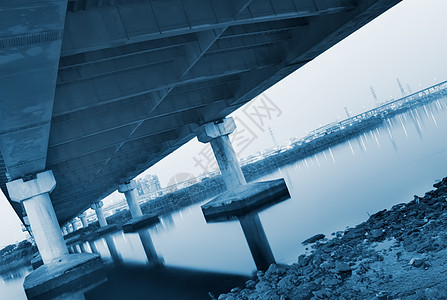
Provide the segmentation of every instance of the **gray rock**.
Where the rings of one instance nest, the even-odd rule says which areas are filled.
[[[351,271],[351,270],[350,266],[346,263],[341,261],[336,261],[335,263],[335,267],[336,271],[340,273],[341,272],[347,272]]]
[[[311,258],[310,257],[303,254],[298,257],[298,266],[301,267],[307,266]]]
[[[412,258],[409,263],[411,265],[417,268],[419,268],[423,266],[426,261],[426,259],[424,258]]]
[[[271,276],[275,276],[282,275],[286,272],[284,268],[279,266],[276,264],[271,264],[265,274],[265,276],[269,277]]]
[[[330,293],[328,291],[324,290],[317,290],[319,291],[315,291],[311,293],[318,299],[325,299],[330,297]]]
[[[293,289],[295,286],[295,282],[297,281],[294,275],[290,274],[282,278],[277,284],[279,289],[283,291],[287,291]]]
[[[373,231],[372,229],[370,233],[373,238],[378,238],[382,236],[383,235],[383,231],[380,229],[374,229]]]
[[[390,299],[389,294],[385,291],[380,291],[380,292],[376,294],[376,298],[379,300],[385,300]]]
[[[315,242],[324,238],[325,238],[325,235],[323,234],[317,234],[309,238],[302,242],[303,245],[315,243]]]
[[[332,286],[340,284],[342,281],[338,279],[334,278],[329,278],[331,279],[326,279],[328,280],[323,281],[323,285],[330,286]]]
[[[246,287],[250,289],[252,289],[256,286],[256,282],[253,280],[248,280],[246,283]]]
[[[320,266],[320,268],[327,270],[335,267],[334,263],[331,261],[324,261]]]

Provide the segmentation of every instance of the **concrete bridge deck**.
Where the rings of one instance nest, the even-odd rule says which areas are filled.
[[[0,1],[0,188],[10,200],[5,182],[21,178],[32,179],[35,173],[52,169],[57,182],[51,200],[60,224],[64,224],[94,203],[117,189],[118,184],[130,180],[194,137],[198,127],[205,123],[223,118],[280,80],[305,64],[400,1],[396,0],[228,0],[155,0],[151,1],[97,0]],[[17,213],[21,216],[21,204],[12,202]]]

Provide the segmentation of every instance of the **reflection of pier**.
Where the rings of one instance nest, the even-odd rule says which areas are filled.
[[[239,217],[239,220],[245,236],[248,245],[250,249],[251,253],[256,265],[257,269],[262,270],[268,269],[269,265],[276,262],[275,260],[261,222],[257,213],[252,213]]]
[[[113,263],[118,264],[120,264],[122,261],[115,244],[113,237],[109,235],[105,235],[107,236],[104,236],[104,241],[105,241],[113,262]]]
[[[138,234],[145,252],[146,256],[147,257],[149,266],[152,267],[162,266],[163,264],[163,259],[159,257],[156,251],[154,246],[148,229],[144,229],[139,231],[138,230]]]

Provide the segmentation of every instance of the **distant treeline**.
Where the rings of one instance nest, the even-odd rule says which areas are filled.
[[[0,273],[6,272],[17,267],[17,266],[29,264],[33,258],[33,254],[37,252],[37,247],[26,240],[25,240],[17,244],[11,244],[0,250]]]
[[[420,98],[420,101],[415,101],[395,110],[391,110],[382,115],[372,116],[365,120],[351,124],[342,130],[329,132],[306,143],[296,144],[290,149],[272,155],[255,162],[242,166],[242,170],[247,181],[250,182],[281,167],[295,162],[318,153],[357,136],[368,130],[376,128],[382,125],[385,119],[390,118],[413,108],[427,103],[444,96],[444,94],[430,95]],[[205,200],[218,195],[225,191],[225,187],[221,174],[210,178],[205,178],[200,182],[190,186],[162,196],[141,204],[142,211],[146,214],[151,213],[161,215],[168,214],[193,204],[199,203]],[[114,224],[121,225],[130,220],[131,216],[129,210],[122,210],[107,218],[108,224]]]
[[[352,125],[343,130],[337,131],[317,138],[307,143],[296,145],[289,149],[281,153],[277,153],[258,161],[242,166],[242,170],[247,181],[252,181],[264,175],[285,165],[290,164],[315,154],[335,145],[343,142],[367,130],[379,126],[384,120],[379,117],[371,117],[373,118]],[[205,178],[200,182],[190,186],[162,196],[141,204],[142,212],[146,214],[150,213],[160,215],[165,215],[181,209],[195,203],[199,203],[209,198],[217,196],[226,190],[221,174],[210,178]],[[107,218],[108,224],[122,225],[131,219],[131,215],[129,210],[122,210]]]

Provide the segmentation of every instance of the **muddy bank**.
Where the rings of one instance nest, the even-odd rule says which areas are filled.
[[[271,265],[265,273],[259,271],[256,278],[247,282],[245,287],[233,289],[231,293],[220,295],[218,299],[372,299],[447,299],[447,177],[440,182],[434,185],[435,189],[427,193],[422,197],[415,196],[412,201],[394,206],[389,210],[383,210],[371,216],[366,222],[342,232],[334,233],[329,239],[321,235],[317,235],[307,240],[311,248],[310,254],[299,256],[296,263],[289,266]]]

